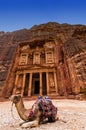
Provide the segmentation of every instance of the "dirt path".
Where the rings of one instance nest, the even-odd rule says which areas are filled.
[[[58,108],[58,114],[61,120],[57,121],[53,123],[51,123],[43,124],[35,128],[31,128],[31,130],[86,130],[86,101],[71,100],[67,100],[65,99],[63,100],[53,100],[53,102]],[[20,126],[19,127],[19,123],[22,121],[19,117],[15,108],[15,105],[13,108],[13,114],[12,116],[11,109],[11,102],[9,101],[5,102],[0,102],[0,130],[22,130]],[[34,102],[35,101],[24,101],[25,106],[26,108],[30,108]],[[15,119],[12,117],[15,116]],[[30,128],[26,129],[29,130],[29,129]],[[25,130],[24,128],[23,130]],[[63,122],[64,121],[66,122]]]

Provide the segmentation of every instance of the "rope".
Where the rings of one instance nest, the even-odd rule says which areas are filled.
[[[11,112],[12,117],[14,120],[18,120],[14,117],[13,110],[13,103],[12,101]]]

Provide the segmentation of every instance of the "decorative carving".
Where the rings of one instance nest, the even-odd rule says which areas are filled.
[[[53,73],[49,73],[49,85],[51,88],[55,87],[54,78],[54,74]]]
[[[23,51],[31,48],[30,47],[29,45],[28,45],[24,45],[21,50]]]
[[[40,48],[37,46],[35,50],[38,51],[39,51]]]
[[[53,87],[51,88],[55,87],[54,81],[51,79],[49,79],[49,83],[50,87]]]
[[[49,48],[50,49],[54,48],[54,43],[52,42],[46,42],[44,46],[44,48]]]
[[[36,52],[35,54],[34,52],[34,59],[33,64],[40,64],[40,53]]]
[[[27,54],[21,54],[20,59],[20,63],[18,64],[27,64]]]
[[[48,51],[47,53],[46,51],[46,63],[52,63],[53,61],[53,52],[52,51]]]

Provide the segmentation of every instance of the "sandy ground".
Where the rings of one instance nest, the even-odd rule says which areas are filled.
[[[59,100],[53,100],[53,102],[58,108],[58,113],[60,120],[53,123],[49,123],[43,124],[35,128],[27,128],[27,129],[28,130],[30,129],[31,130],[86,130],[86,101],[73,100],[61,99]],[[22,121],[19,117],[15,108],[15,106],[13,106],[13,111],[11,114],[11,105],[12,105],[10,101],[5,101],[7,102],[0,102],[0,130],[22,130],[22,129],[18,124]],[[27,108],[31,108],[31,107],[34,102],[35,101],[24,101],[25,107]],[[24,129],[23,130],[27,130],[26,129]]]

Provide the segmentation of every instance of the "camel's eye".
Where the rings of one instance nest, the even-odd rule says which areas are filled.
[[[20,97],[21,96],[16,96],[15,95],[14,100],[19,101]]]
[[[16,97],[13,99],[17,100],[18,98],[18,96],[14,96]]]
[[[21,95],[14,95],[13,101],[14,100],[13,102],[17,102],[21,99]]]

